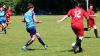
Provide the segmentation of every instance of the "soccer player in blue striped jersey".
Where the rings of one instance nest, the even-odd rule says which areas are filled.
[[[35,19],[34,8],[34,7],[32,3],[28,3],[28,8],[27,6],[28,10],[24,15],[24,19],[26,24],[26,29],[29,34],[30,34],[31,38],[22,48],[22,50],[27,50],[27,47],[33,43],[36,38],[38,39],[41,44],[42,44],[45,49],[47,49],[48,46],[47,46],[41,38],[40,35],[36,30],[35,26],[35,22],[39,22]]]
[[[6,35],[7,32],[6,29],[6,20],[5,15],[5,11],[4,11],[2,6],[0,6],[0,23],[2,27],[2,31],[4,31]]]

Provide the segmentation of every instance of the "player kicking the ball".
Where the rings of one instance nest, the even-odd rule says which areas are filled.
[[[74,49],[74,53],[82,52],[82,49],[81,44],[84,34],[84,27],[83,20],[84,22],[83,17],[85,16],[88,20],[88,16],[86,12],[81,8],[77,2],[76,3],[75,7],[69,10],[67,14],[68,15],[66,15],[61,19],[57,21],[60,22],[66,19],[66,18],[71,16],[72,17],[71,24],[72,29],[76,36],[76,42],[73,48]],[[79,48],[79,49],[78,50],[78,48]]]
[[[28,3],[28,8],[27,6],[28,10],[24,15],[24,19],[26,24],[26,29],[29,34],[30,34],[31,38],[22,48],[22,50],[27,50],[27,47],[32,44],[35,40],[37,38],[41,44],[42,44],[45,49],[47,49],[48,46],[44,43],[39,34],[36,30],[35,26],[35,22],[37,22],[35,18],[34,11],[33,13],[34,7],[32,3]]]

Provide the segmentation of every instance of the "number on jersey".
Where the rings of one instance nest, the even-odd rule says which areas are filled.
[[[81,11],[75,11],[75,16],[76,18],[80,18],[81,17],[80,13],[81,15]]]

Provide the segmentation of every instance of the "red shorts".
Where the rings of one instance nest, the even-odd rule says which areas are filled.
[[[76,26],[72,26],[72,29],[74,33],[75,33],[77,37],[84,36],[84,27],[82,26],[83,27]]]
[[[10,16],[6,16],[6,21],[9,22],[10,22]]]
[[[97,24],[95,23],[94,19],[89,19],[88,23],[88,27],[90,27],[90,28],[94,26],[95,25]]]

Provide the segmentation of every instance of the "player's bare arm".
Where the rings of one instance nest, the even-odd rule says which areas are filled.
[[[92,16],[96,17],[96,15],[90,15],[88,16]]]
[[[57,21],[59,23],[65,20],[68,16],[66,14],[63,18]]]
[[[35,15],[34,14],[33,18],[36,24],[37,23],[42,23],[42,21],[40,19],[39,21],[37,20]]]

